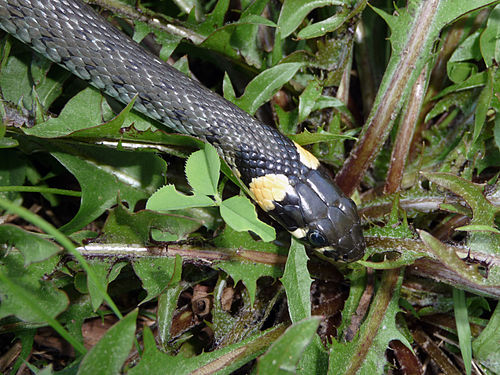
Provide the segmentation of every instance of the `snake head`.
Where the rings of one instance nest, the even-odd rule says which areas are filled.
[[[271,195],[273,199],[269,201],[267,212],[296,237],[304,242],[312,248],[331,258],[348,262],[356,261],[363,257],[366,246],[359,217],[355,203],[343,193],[330,177],[326,170],[320,167],[316,169],[305,168],[300,176],[291,176],[275,175],[263,183],[268,186],[273,185],[276,190],[284,193]]]

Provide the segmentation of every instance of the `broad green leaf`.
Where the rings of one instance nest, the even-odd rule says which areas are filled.
[[[128,263],[124,262],[117,263],[113,260],[109,259],[103,260],[94,260],[88,261],[89,265],[92,269],[101,288],[93,282],[91,278],[87,276],[87,285],[89,294],[90,294],[93,311],[95,311],[99,308],[103,301],[105,296],[102,292],[106,292],[109,284],[111,282],[117,277],[120,271]]]
[[[362,0],[355,3],[350,2],[343,7],[341,11],[326,19],[309,25],[300,30],[297,35],[298,39],[303,39],[316,38],[338,29],[343,24],[354,17],[356,15],[363,11],[366,6],[367,2],[366,0]]]
[[[498,343],[500,340],[500,304],[497,305],[490,318],[487,325],[478,337],[473,341],[472,346],[475,359],[488,368],[493,373],[500,373],[500,352],[498,349]]]
[[[277,260],[281,257],[285,257],[286,251],[272,243],[265,243],[255,240],[246,232],[237,232],[227,225],[224,230],[215,240],[216,247],[230,249],[241,256],[234,259],[215,262],[215,265],[226,272],[233,280],[235,284],[241,280],[247,289],[252,307],[254,303],[257,285],[257,281],[260,277],[267,276],[275,278],[282,276],[283,272],[283,268],[281,264],[269,264],[264,261],[269,257],[273,260]],[[247,256],[247,252],[252,253],[253,259],[258,258],[259,254],[255,252],[262,252],[262,262],[257,262],[251,259]]]
[[[152,32],[155,36],[155,42],[161,45],[159,56],[162,60],[166,61],[178,45],[182,39],[180,36],[165,32],[165,31],[157,27],[152,27],[146,23],[136,20],[134,30],[133,40],[139,43],[148,35]]]
[[[206,144],[204,148],[192,154],[188,159],[186,163],[185,171],[188,182],[196,194],[210,195],[213,196],[217,195],[217,191],[220,169],[220,160],[216,150],[211,144]]]
[[[264,71],[252,80],[246,87],[245,92],[241,97],[237,98],[235,104],[247,112],[253,115],[261,105],[270,100],[273,95],[287,82],[291,79],[302,66],[302,63],[284,63],[275,66]]]
[[[300,96],[299,99],[299,117],[298,121],[301,122],[305,120],[313,110],[315,104],[317,100],[321,95],[323,88],[319,81],[314,79],[309,82],[307,86]]]
[[[139,310],[135,309],[109,329],[103,337],[99,341],[86,355],[83,359],[79,367],[77,374],[82,375],[109,374],[119,374],[122,366],[129,355],[132,348],[135,335],[137,314]]]
[[[293,323],[296,323],[311,316],[311,288],[312,280],[310,277],[307,265],[308,258],[305,252],[305,247],[294,238],[292,238],[292,243],[290,247],[289,253],[283,277],[281,279],[286,291],[288,304],[289,315]]]
[[[55,317],[67,308],[69,301],[65,293],[55,287],[53,282],[49,281],[43,281],[43,276],[51,274],[59,261],[59,257],[53,256],[46,260],[38,263],[33,263],[26,268],[24,264],[24,257],[20,254],[11,254],[2,258],[0,265],[0,271],[12,285],[0,281],[0,293],[2,302],[0,305],[0,319],[10,315],[14,315],[27,322],[38,323],[46,322],[45,317]]]
[[[326,374],[328,369],[329,353],[323,344],[319,335],[316,333],[313,337],[312,342],[306,347],[296,368],[297,374],[301,375],[318,374]]]
[[[142,258],[134,260],[132,264],[134,271],[141,281],[142,282],[142,286],[147,292],[147,296],[140,303],[144,303],[160,295],[172,282],[172,277],[174,273],[176,264],[176,258],[168,257],[161,257],[159,258]]]
[[[182,292],[186,287],[185,283],[181,283],[182,269],[182,258],[177,254],[175,258],[175,263],[173,272],[167,287],[162,290],[158,297],[158,309],[157,314],[158,334],[158,338],[163,346],[167,347],[171,339],[170,331],[175,313],[177,308],[179,297]]]
[[[32,233],[15,226],[6,224],[7,225],[0,225],[0,244],[8,246],[13,246],[19,250],[23,255],[25,260],[24,262],[26,266],[34,262],[42,261],[48,258],[62,250],[57,245],[44,239],[38,234]]]
[[[61,68],[56,68],[58,74],[47,75],[52,64],[47,60],[39,58],[24,46],[18,42],[14,42],[13,45],[16,50],[16,56],[10,56],[2,70],[0,77],[0,83],[4,99],[27,109],[36,111],[35,117],[38,119],[40,116],[38,105],[47,109],[62,92],[62,85],[64,81],[70,74]]]
[[[187,195],[183,194],[177,191],[173,185],[166,185],[155,192],[147,201],[146,208],[155,211],[165,211],[189,208],[194,207],[207,207],[214,206],[215,202],[210,198],[205,195],[197,195],[199,194]]]
[[[296,142],[301,145],[305,145],[317,143],[322,142],[340,142],[346,139],[353,140],[357,138],[344,134],[335,134],[328,132],[319,130],[317,133],[311,133],[306,129],[301,133],[288,136]]]
[[[306,16],[314,9],[330,5],[344,5],[344,2],[339,0],[285,0],[282,7],[278,21],[278,26],[281,34],[281,38],[284,39],[296,30]]]
[[[28,161],[21,153],[16,150],[0,149],[0,186],[21,186],[25,181],[28,168]],[[19,197],[19,193],[15,192],[0,192],[0,196],[11,201],[15,201]]]
[[[52,138],[65,136],[76,131],[97,126],[103,122],[103,118],[109,119],[112,113],[110,108],[104,100],[104,99],[97,89],[88,87],[73,97],[66,105],[59,116],[55,118],[51,118],[35,127],[22,129],[26,134],[44,138]]]
[[[480,46],[483,57],[487,67],[491,67],[494,64],[500,62],[500,3],[492,10],[489,16],[486,28],[481,35],[480,40]]]
[[[134,207],[139,200],[146,198],[162,185],[162,176],[165,172],[165,161],[152,153],[126,152],[100,147],[80,145],[63,146],[51,154],[73,174],[79,182],[82,190],[82,195],[80,209],[73,219],[60,229],[66,233],[71,233],[81,228],[96,218],[113,205],[117,203],[118,198],[128,202],[129,207]]]
[[[285,332],[268,350],[265,354],[258,359],[257,373],[269,375],[288,373],[295,373],[297,365],[305,349],[311,342],[321,321],[321,317],[310,317],[297,322],[290,327]]]
[[[255,233],[261,237],[263,241],[268,242],[275,239],[275,232],[274,228],[264,223],[259,220],[255,211],[255,205],[254,207],[247,197],[240,196],[236,196],[225,200],[221,203],[220,210],[221,215],[225,222],[232,228],[237,231],[245,231],[249,230]]]
[[[162,213],[145,210],[133,213],[128,210],[120,203],[118,206],[110,211],[104,227],[102,231],[103,237],[101,242],[108,243],[136,244],[145,245],[149,243],[151,238],[160,241],[159,237],[166,238],[170,238],[170,242],[185,239],[189,233],[191,233],[198,229],[203,223],[202,219],[187,216],[180,214],[166,213]],[[201,217],[201,214],[196,215]]]

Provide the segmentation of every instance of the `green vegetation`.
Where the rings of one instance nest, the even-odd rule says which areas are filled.
[[[145,2],[137,9],[134,1],[100,0],[98,9],[139,42],[156,45],[160,58],[175,60],[175,67],[220,93],[246,111],[263,119],[308,149],[335,173],[338,185],[358,202],[368,245],[366,257],[352,264],[336,263],[311,252],[251,205],[238,181],[212,147],[188,136],[174,134],[162,125],[106,97],[8,35],[2,33],[0,69],[1,112],[0,143],[0,372],[7,374],[213,374],[388,374],[500,374],[500,235],[498,214],[500,210],[500,8],[499,1],[411,0],[407,2],[338,0],[231,1],[172,0]]]

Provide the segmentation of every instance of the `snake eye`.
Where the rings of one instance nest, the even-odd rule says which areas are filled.
[[[311,244],[315,247],[322,247],[327,246],[328,242],[326,238],[320,231],[316,230],[313,230],[308,233],[308,239]]]

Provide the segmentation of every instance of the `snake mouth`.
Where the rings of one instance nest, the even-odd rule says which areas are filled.
[[[327,247],[319,249],[314,250],[318,251],[323,254],[323,255],[336,261],[340,261],[348,263],[354,262],[362,259],[365,253],[364,250],[364,246],[348,249],[343,248]]]

